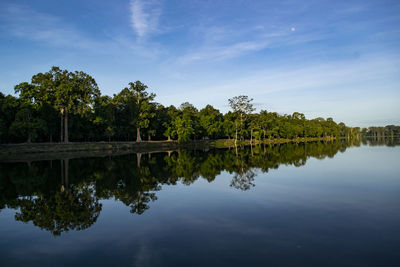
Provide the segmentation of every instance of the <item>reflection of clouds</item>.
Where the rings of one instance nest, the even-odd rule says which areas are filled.
[[[152,259],[150,251],[147,245],[145,244],[141,244],[138,251],[135,256],[135,266],[150,266],[151,264],[151,259]]]
[[[190,230],[190,228],[197,229],[202,229],[206,232],[211,230],[220,233],[226,232],[224,233],[247,235],[253,235],[258,236],[267,234],[269,230],[262,227],[248,227],[248,224],[244,221],[239,221],[229,216],[225,217],[216,216],[206,217],[193,216],[193,214],[189,215],[185,215],[174,219],[178,222],[184,222],[185,226]],[[232,215],[236,214],[233,211]]]

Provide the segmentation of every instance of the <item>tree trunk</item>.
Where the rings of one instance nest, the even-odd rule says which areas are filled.
[[[251,129],[251,135],[250,144],[252,145],[253,129]]]
[[[235,123],[236,128],[235,126],[236,130],[235,128],[235,142],[234,143],[236,147],[237,143],[238,135],[238,130],[237,123]]]
[[[168,140],[166,141],[172,141],[171,138],[171,137],[172,136],[168,135]]]
[[[27,143],[31,143],[31,133],[28,133]]]
[[[142,141],[140,135],[140,129],[138,126],[137,131],[137,138],[136,142],[141,142]]]
[[[241,135],[241,139],[242,141],[243,127],[244,129],[243,124],[243,115],[242,112],[240,116],[241,120],[240,123]]]
[[[140,168],[141,166],[141,155],[143,154],[139,153],[136,153],[137,157],[137,167]]]
[[[63,117],[63,109],[61,109],[60,114],[60,143],[64,142],[63,141],[63,126],[64,122]]]
[[[68,114],[67,110],[65,110],[64,123],[65,121],[64,128],[64,143],[68,143],[69,142],[68,135]]]

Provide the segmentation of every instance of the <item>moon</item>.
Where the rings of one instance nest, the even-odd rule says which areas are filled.
[[[296,29],[295,27],[292,27],[291,30],[292,31],[294,32]]]

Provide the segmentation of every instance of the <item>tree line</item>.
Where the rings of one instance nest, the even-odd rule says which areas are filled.
[[[0,143],[38,142],[101,141],[126,141],[159,140],[177,140],[181,142],[203,139],[263,140],[270,138],[284,138],[288,139],[314,137],[348,137],[359,136],[361,132],[359,127],[348,127],[343,123],[337,123],[331,118],[325,118],[306,119],[304,114],[296,112],[290,115],[262,110],[256,114],[251,98],[243,95],[233,97],[228,100],[231,111],[224,114],[209,104],[200,110],[188,102],[182,103],[178,108],[172,105],[167,107],[155,101],[156,94],[148,92],[148,87],[140,81],[131,82],[117,94],[112,96],[102,95],[94,78],[81,71],[70,72],[53,66],[49,72],[35,74],[29,82],[24,82],[15,86],[15,92],[18,96],[0,94]]]
[[[369,137],[377,139],[385,138],[389,138],[400,137],[400,126],[390,125],[388,125],[384,127],[379,127],[371,126],[373,127],[364,128],[362,131],[363,135]]]

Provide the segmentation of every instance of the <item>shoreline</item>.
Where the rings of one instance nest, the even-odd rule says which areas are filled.
[[[3,144],[0,145],[0,161],[12,161],[21,158],[30,158],[34,159],[41,158],[48,158],[51,156],[58,157],[62,155],[75,157],[78,156],[84,157],[89,156],[106,156],[133,153],[151,153],[175,151],[182,149],[201,149],[224,148],[235,147],[234,139],[218,139],[216,140],[198,140],[185,143],[179,143],[176,141],[157,141],[127,142],[81,142],[59,143],[35,143]],[[323,138],[307,138],[285,139],[268,139],[260,141],[255,139],[250,145],[250,140],[238,141],[236,145],[241,146],[267,144],[299,143],[321,141],[333,141],[337,139],[330,137],[325,137]]]

